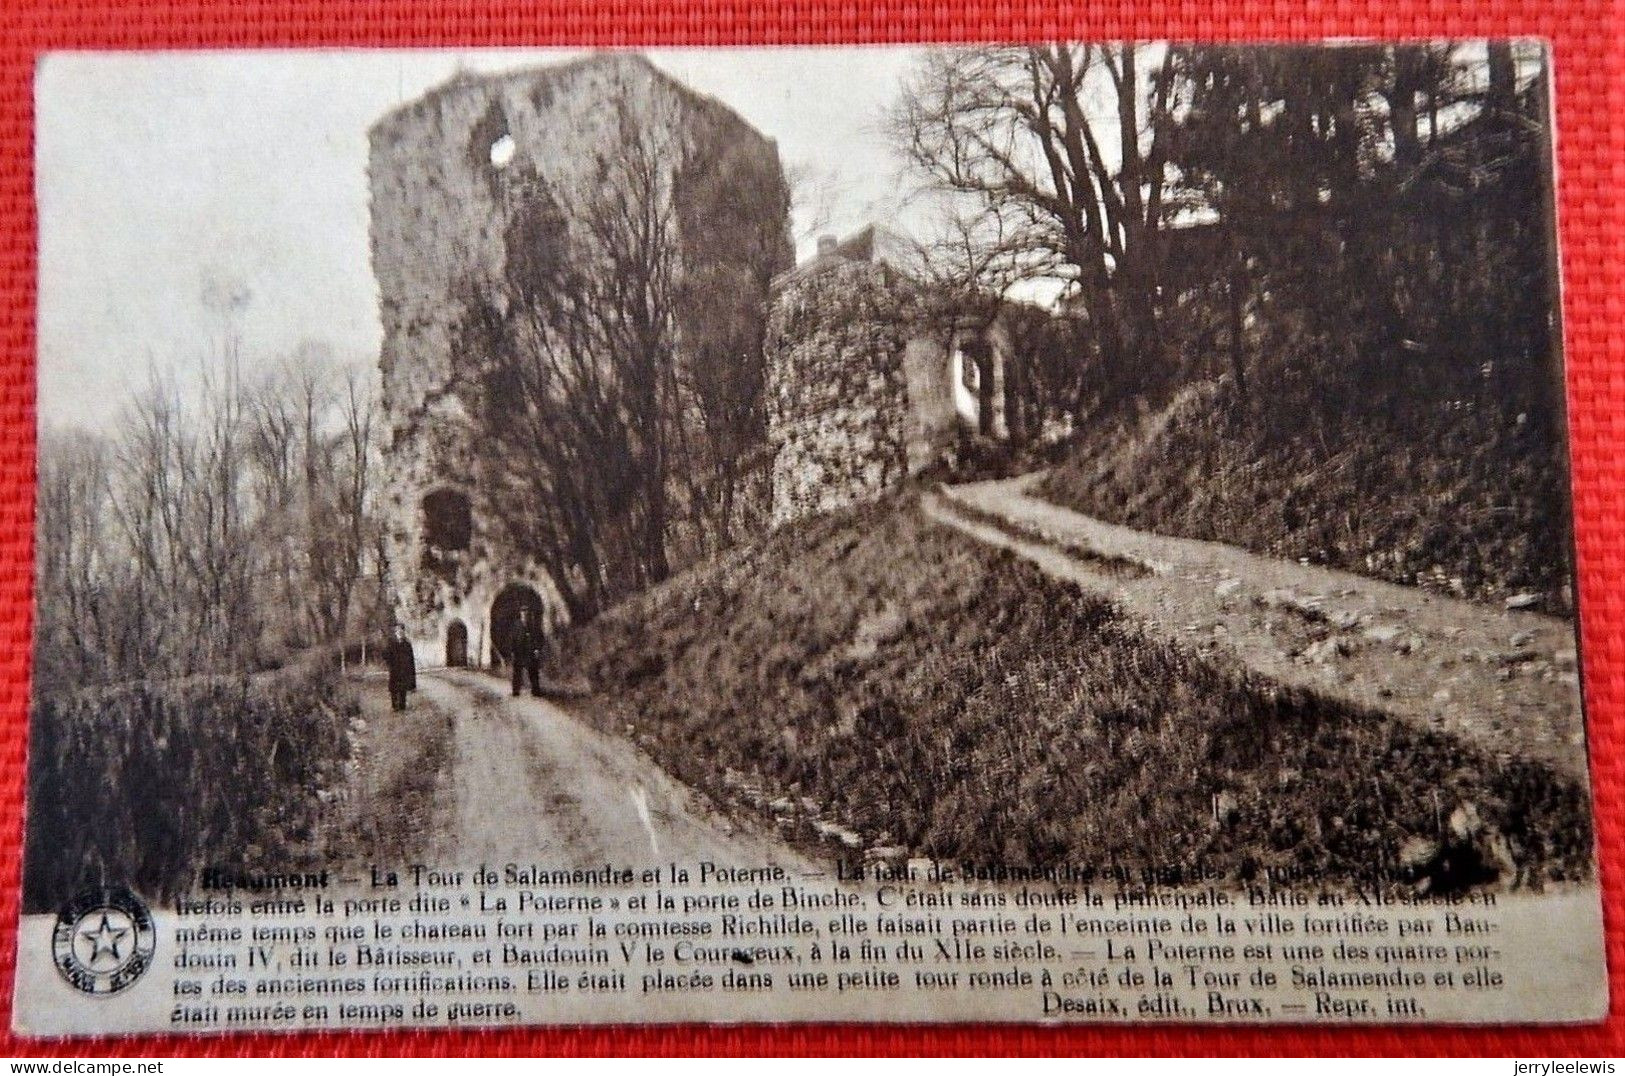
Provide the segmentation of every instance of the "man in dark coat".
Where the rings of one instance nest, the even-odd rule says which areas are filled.
[[[511,679],[512,695],[517,698],[521,692],[523,676],[527,671],[532,693],[535,697],[541,697],[540,678],[541,647],[544,641],[539,629],[531,624],[528,610],[520,608],[511,640]]]
[[[394,711],[405,711],[407,693],[416,690],[415,661],[413,649],[402,626],[396,625],[386,651],[388,670],[388,682],[392,705]]]

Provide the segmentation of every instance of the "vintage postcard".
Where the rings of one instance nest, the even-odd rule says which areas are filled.
[[[1144,43],[622,51],[55,53],[38,66],[39,446],[37,605],[15,1028],[34,1035],[657,1021],[1581,1022],[1608,1006],[1572,574],[1547,50],[1537,41],[1256,47]]]

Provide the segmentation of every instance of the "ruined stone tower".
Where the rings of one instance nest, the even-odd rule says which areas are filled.
[[[649,184],[671,203],[678,276],[721,273],[713,304],[687,304],[675,314],[676,363],[686,363],[687,349],[715,336],[714,325],[765,308],[768,273],[755,294],[746,275],[728,276],[745,234],[762,238],[775,273],[790,262],[785,185],[776,146],[719,103],[688,90],[633,53],[599,53],[571,63],[488,76],[461,76],[390,113],[372,127],[370,159],[372,251],[384,333],[380,362],[386,419],[387,553],[395,617],[405,626],[422,664],[486,663],[503,655],[514,615],[522,606],[551,626],[567,620],[567,569],[537,549],[521,547],[492,522],[499,496],[484,476],[493,424],[505,421],[481,392],[485,356],[467,328],[472,308],[515,302],[495,285],[513,259],[553,257],[556,251],[514,248],[513,220],[540,198],[556,217],[560,248],[584,225],[579,207],[602,194],[604,158],[629,126],[659,135],[663,148]],[[761,363],[759,353],[736,361]]]
[[[908,272],[906,246],[883,228],[870,226],[841,242],[821,240],[817,257],[776,279],[766,342],[768,438],[773,450],[771,516],[774,525],[876,499],[935,464],[949,464],[961,436],[1007,439],[1004,401],[1011,340],[998,319],[959,317]]]

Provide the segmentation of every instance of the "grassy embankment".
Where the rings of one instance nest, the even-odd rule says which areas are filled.
[[[1573,879],[1589,872],[1590,828],[1583,788],[1537,764],[1496,759],[1448,738],[1264,681],[1148,636],[1107,603],[924,520],[909,500],[807,521],[622,605],[571,635],[559,657],[588,675],[600,694],[591,710],[612,715],[660,764],[722,803],[772,821],[788,839],[854,857],[877,845],[982,865],[1076,865],[1099,870],[1203,870],[1243,881],[1269,869],[1379,886],[1408,877],[1401,863],[1430,842],[1449,858],[1448,818],[1465,804],[1504,838],[1519,869],[1534,879]]]
[[[1559,614],[1571,605],[1563,460],[1553,435],[1488,409],[1437,406],[1404,419],[1381,410],[1340,416],[1259,414],[1243,419],[1224,405],[1214,385],[1184,389],[1167,407],[1138,420],[1107,418],[1087,424],[1069,462],[1053,470],[1038,493],[1058,503],[1115,523],[1171,535],[1223,541],[1265,554],[1319,564],[1484,601],[1532,592],[1545,610]]]
[[[359,709],[331,664],[303,663],[272,672],[245,676],[206,676],[50,694],[36,700],[31,722],[24,895],[25,911],[53,911],[86,885],[124,884],[153,899],[166,899],[191,888],[200,869],[290,870],[326,868],[327,815],[351,751],[350,722]]]

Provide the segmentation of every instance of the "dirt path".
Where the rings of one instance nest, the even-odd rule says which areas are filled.
[[[1050,574],[1112,597],[1150,628],[1213,656],[1229,655],[1280,683],[1301,686],[1453,734],[1499,755],[1537,759],[1585,780],[1586,760],[1573,625],[1563,619],[1461,601],[1348,573],[1264,557],[1224,544],[1156,535],[1099,521],[1028,494],[1038,475],[1018,478],[948,487],[923,499],[925,513],[986,543],[1012,550]]]
[[[708,861],[737,867],[779,864],[802,873],[816,869],[776,841],[734,825],[708,809],[695,794],[659,769],[631,744],[592,728],[545,698],[509,698],[506,685],[478,673],[450,670],[421,674],[413,705],[449,716],[451,726],[443,786],[444,817],[426,841],[426,861],[450,866],[501,865],[509,862],[532,863],[555,869]]]
[[[452,733],[456,721],[451,713],[416,699],[404,714],[391,711],[384,673],[374,670],[353,678],[361,710],[353,730],[356,740],[338,833],[337,855],[349,864],[352,873],[363,873],[369,864],[401,864],[429,861],[428,839],[447,825]]]

